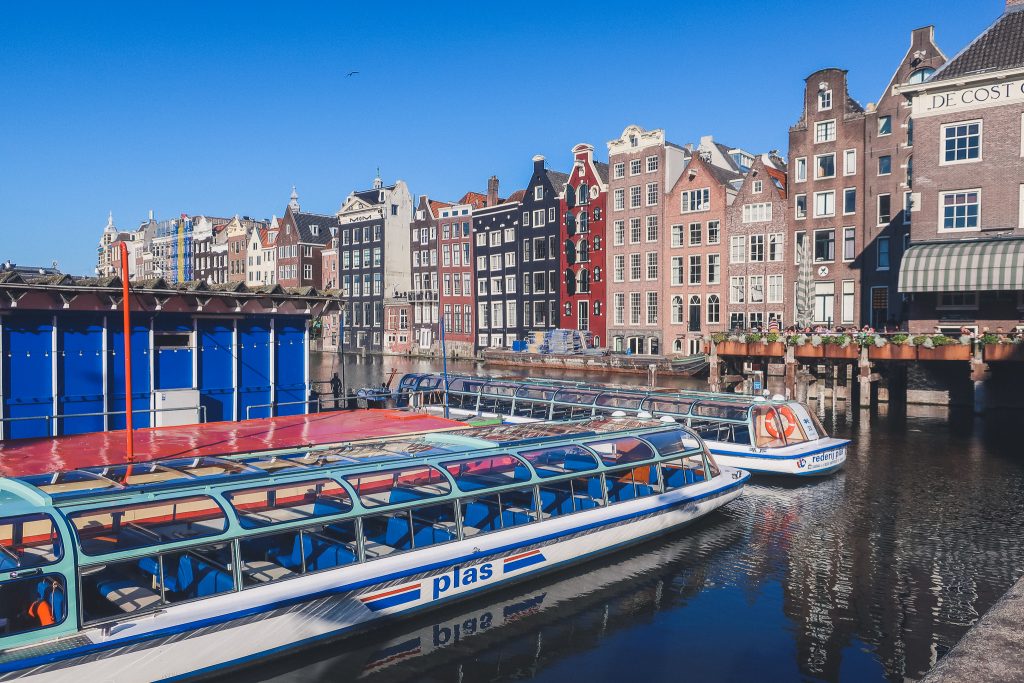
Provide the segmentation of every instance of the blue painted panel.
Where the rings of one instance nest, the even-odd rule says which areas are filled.
[[[132,389],[133,427],[137,429],[151,426],[150,400],[151,392],[150,370],[149,327],[148,319],[133,315],[131,333],[132,355],[131,363],[132,373]],[[109,410],[113,412],[125,411],[125,371],[124,338],[122,320],[120,316],[108,316],[109,345],[108,372],[110,404]],[[125,415],[110,415],[109,430],[125,429]]]
[[[103,343],[103,331],[102,319],[91,316],[66,316],[59,319],[58,324],[60,357],[58,365],[59,413],[64,416],[104,412]],[[103,415],[88,415],[81,417],[63,417],[58,426],[61,434],[76,434],[104,430]]]
[[[5,364],[4,371],[4,393],[7,418],[53,416],[52,367],[52,317],[15,313],[5,318],[3,331],[5,356],[2,360]],[[22,438],[46,436],[50,435],[50,425],[43,418],[8,422],[6,432],[8,438]]]
[[[193,370],[192,349],[174,349],[156,350],[155,367],[155,384],[157,390],[170,389],[192,388]],[[162,315],[155,318],[154,323],[154,333],[165,332],[188,334],[192,332],[192,323],[188,317]]]
[[[234,399],[233,372],[234,356],[232,347],[233,327],[231,321],[200,320],[198,326],[198,380],[201,405],[206,406],[206,418],[208,422],[221,421],[229,421],[234,419],[233,404]]]
[[[259,407],[247,411],[247,406],[267,406],[270,402],[271,393],[270,360],[270,327],[268,321],[244,320],[239,322],[239,418],[245,420],[247,416],[253,418],[270,416],[270,407]]]
[[[304,321],[300,319],[292,319],[278,318],[276,324],[276,358],[275,365],[276,401],[279,407],[277,411],[277,415],[293,415],[307,412],[308,406],[296,403],[307,399],[305,383],[305,366],[306,358]],[[293,403],[282,407],[282,403]]]

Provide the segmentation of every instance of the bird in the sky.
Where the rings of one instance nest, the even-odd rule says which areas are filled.
[[[346,77],[351,77],[351,76],[359,74],[359,71],[351,71],[346,74]]]

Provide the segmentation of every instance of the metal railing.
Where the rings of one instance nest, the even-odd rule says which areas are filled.
[[[62,420],[90,417],[102,417],[122,415],[126,415],[128,411],[102,411],[96,412],[46,415],[0,418],[0,425],[8,423],[28,421],[45,421],[47,425],[47,432],[44,436],[51,437],[59,432],[58,423]],[[131,414],[150,414],[152,423],[152,417],[155,413],[189,411],[197,411],[200,416],[199,423],[205,423],[207,419],[207,406],[201,405],[193,406],[162,408],[133,409]],[[0,441],[5,440],[1,437],[4,430],[0,429]]]
[[[307,405],[312,404],[316,405],[316,412],[321,411],[321,400],[318,395],[316,398],[310,398],[306,400],[288,400],[278,403],[257,403],[254,405],[246,405],[246,420],[252,420],[252,415],[251,411],[255,408],[270,408],[270,414],[266,417],[270,418],[274,417],[275,409],[281,408],[284,405]]]

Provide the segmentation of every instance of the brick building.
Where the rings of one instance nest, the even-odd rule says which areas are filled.
[[[741,182],[732,203],[727,209],[726,230],[729,239],[727,272],[728,298],[727,304],[729,328],[765,328],[774,318],[781,327],[789,323],[793,304],[793,288],[787,285],[787,275],[790,268],[787,256],[788,218],[785,164],[776,156],[762,154],[755,158]]]
[[[445,326],[445,343],[448,355],[473,356],[476,336],[475,314],[474,256],[472,230],[474,212],[486,206],[490,196],[492,205],[498,204],[498,179],[492,176],[488,182],[488,196],[473,192],[466,193],[457,203],[440,209],[439,226],[440,252],[439,265],[440,287],[439,302]]]
[[[330,242],[332,236],[338,225],[338,219],[334,216],[302,212],[298,200],[297,194],[294,189],[284,215],[278,224],[276,246],[277,282],[284,287],[318,287],[322,282],[322,259],[321,252]],[[229,260],[231,257],[231,247],[229,242]],[[247,249],[243,248],[243,254],[247,255]],[[243,267],[246,260],[243,255]]]
[[[449,208],[450,204],[429,199],[426,195],[420,195],[411,225],[411,262],[412,286],[408,297],[412,313],[411,338],[413,348],[423,353],[435,353],[439,335],[439,254],[438,221],[442,208]]]
[[[610,350],[646,354],[660,354],[663,348],[661,283],[659,279],[663,217],[663,192],[674,184],[682,171],[686,158],[683,148],[666,141],[664,130],[646,130],[630,124],[618,139],[608,141],[609,165],[607,220],[611,222],[606,258],[611,277],[607,281],[608,304],[611,308],[607,334]]]
[[[857,247],[861,276],[861,322],[879,329],[886,325],[894,326],[905,319],[902,298],[897,295],[897,277],[903,253],[908,244],[913,212],[909,210],[911,204],[914,130],[909,101],[894,90],[898,85],[923,81],[945,62],[946,58],[934,41],[934,28],[930,26],[913,30],[908,49],[876,105],[867,105],[865,116],[865,153],[863,163],[864,193],[855,206],[859,220],[853,219],[859,230]],[[847,215],[844,196],[844,224],[850,220]]]
[[[726,224],[726,212],[743,178],[743,169],[753,156],[736,150],[736,156],[741,160],[734,159],[728,147],[715,143],[712,137],[704,136],[695,150],[688,144],[686,168],[669,188],[665,196],[664,217],[666,234],[661,241],[660,260],[666,270],[665,274],[646,272],[647,279],[660,278],[664,314],[661,326],[666,344],[666,352],[681,354],[699,354],[705,334],[725,329],[728,322],[726,303],[727,281],[725,267],[728,258]],[[635,255],[632,264],[627,263],[627,277],[635,276]],[[616,262],[616,279],[619,270]]]
[[[930,331],[936,326],[950,333],[965,325],[977,329],[1024,329],[1024,101],[1024,0],[1008,0],[1004,13],[978,37],[924,81],[902,85],[897,90],[912,103],[914,145],[911,244],[900,269],[899,291],[910,297],[910,330]]]
[[[561,315],[559,263],[562,250],[561,239],[561,195],[568,179],[567,174],[546,169],[544,156],[536,155],[533,159],[533,173],[522,200],[522,220],[517,231],[517,244],[522,244],[520,271],[522,278],[522,289],[519,293],[523,332],[538,331],[558,327]],[[505,268],[509,269],[515,266],[517,249],[513,248],[505,257]]]
[[[866,118],[864,108],[849,95],[847,84],[847,71],[835,68],[825,68],[806,78],[801,118],[789,131],[790,185],[789,207],[795,228],[793,232],[794,256],[788,280],[810,292],[806,302],[795,296],[794,303],[794,319],[800,323],[846,325],[857,324],[861,318],[858,294],[861,270],[858,254],[864,243],[856,237],[863,234],[863,215],[857,216],[857,197],[864,197],[864,175],[861,161],[865,155]],[[810,268],[799,268],[804,257],[810,260]]]
[[[580,144],[573,147],[574,164],[561,197],[560,272],[562,273],[560,298],[562,303],[559,327],[593,332],[595,347],[607,341],[606,331],[607,311],[606,300],[607,266],[605,261],[606,247],[606,203],[608,191],[608,165],[594,160],[594,147],[588,144]]]

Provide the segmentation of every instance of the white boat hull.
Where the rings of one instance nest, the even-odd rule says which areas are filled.
[[[138,681],[171,680],[245,664],[253,660],[372,626],[375,622],[427,609],[561,567],[667,532],[696,520],[739,496],[750,474],[726,468],[714,480],[671,491],[459,541],[172,607],[135,619],[115,622],[106,628],[88,630],[74,637],[74,648],[61,643],[35,658],[32,667],[10,670],[14,663],[0,661],[0,680],[57,681]]]

